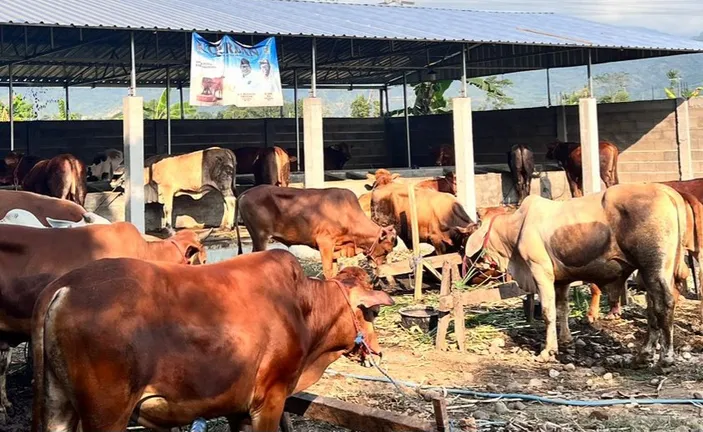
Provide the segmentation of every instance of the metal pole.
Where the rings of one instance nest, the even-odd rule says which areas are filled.
[[[593,82],[591,70],[592,62],[591,55],[591,51],[589,48],[588,53],[588,62],[587,66],[588,84],[588,93],[589,97],[593,97]]]
[[[467,54],[466,45],[462,45],[462,62],[461,95],[464,98],[468,96],[467,81],[468,77],[467,70]]]
[[[296,142],[296,153],[297,161],[296,165],[299,172],[301,165],[300,156],[300,126],[298,106],[298,79],[297,70],[294,69],[293,73],[294,75],[294,116],[295,120]]]
[[[386,108],[386,112],[390,112],[390,108],[388,91],[388,87],[387,86],[384,88],[385,98]]]
[[[410,129],[408,112],[407,91],[407,73],[403,73],[403,90],[404,112],[405,119],[406,139],[407,150],[408,162],[408,167],[412,169],[411,156],[411,152]]]
[[[312,40],[312,58],[311,63],[312,61],[311,84],[311,95],[314,99],[317,96],[316,91],[316,83],[317,85],[316,78],[316,40],[314,37]]]
[[[384,98],[383,89],[379,89],[379,113],[380,117],[383,117],[384,115]]]
[[[10,151],[14,151],[15,146],[14,145],[14,112],[13,99],[14,101],[12,64],[9,64],[8,68],[9,70],[9,110],[10,132]]]
[[[167,152],[170,156],[172,153],[171,125],[170,100],[170,89],[171,91],[170,82],[170,70],[167,66],[166,71],[167,82],[166,91],[166,107],[167,129]]]
[[[550,107],[551,107],[551,94],[550,75],[550,71],[548,67],[546,70],[547,90],[547,94],[548,102],[547,106]]]
[[[129,91],[129,96],[136,96],[136,69],[135,48],[134,35],[133,31],[130,35],[131,45],[131,85]]]
[[[182,83],[179,87],[180,99],[180,116],[181,120],[184,120],[184,111],[183,92],[183,88]]]
[[[65,120],[69,121],[70,117],[70,110],[69,89],[68,85],[65,85]]]

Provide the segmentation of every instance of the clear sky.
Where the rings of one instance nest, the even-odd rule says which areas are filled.
[[[623,26],[638,27],[653,29],[666,33],[684,36],[697,36],[703,32],[703,0],[517,0],[415,0],[415,6],[426,6],[489,10],[544,12],[551,12],[572,15],[586,19]],[[368,0],[363,3],[379,3],[383,0]]]

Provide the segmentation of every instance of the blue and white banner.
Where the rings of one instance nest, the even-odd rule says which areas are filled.
[[[192,38],[190,84],[190,104],[194,106],[219,106],[234,105],[240,107],[283,106],[283,99],[275,39],[271,37],[253,46],[244,45],[237,42],[228,35],[216,42],[210,42],[194,32]]]

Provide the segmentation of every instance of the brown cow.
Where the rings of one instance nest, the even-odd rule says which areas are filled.
[[[253,169],[255,180],[255,185],[267,184],[284,187],[288,187],[290,183],[290,163],[296,161],[297,157],[290,157],[282,148],[274,146],[270,148],[262,149],[254,163]]]
[[[532,151],[526,144],[517,144],[512,147],[508,154],[508,163],[513,181],[515,185],[518,197],[518,206],[522,203],[525,198],[530,194],[531,182],[534,171],[534,156]]]
[[[375,174],[366,174],[368,180],[372,182],[371,184],[365,184],[364,186],[367,190],[372,191],[378,187],[391,183],[396,179],[400,177],[400,174],[396,173],[391,173],[389,170],[381,168],[376,170]],[[359,196],[358,200],[363,212],[367,217],[371,218],[371,192],[367,192]]]
[[[105,225],[94,225],[65,229],[53,229],[35,228],[13,225],[0,225],[0,266],[3,270],[0,276],[0,421],[9,406],[5,390],[4,379],[10,359],[10,347],[28,339],[32,309],[36,298],[49,281],[99,258],[133,257],[147,260],[197,264],[206,262],[206,253],[201,240],[210,233],[200,236],[191,231],[182,231],[165,240],[147,242],[132,224],[124,222]]]
[[[237,201],[237,212],[241,211],[241,217],[252,239],[254,251],[265,251],[270,237],[288,246],[305,245],[320,251],[324,275],[328,278],[334,277],[333,264],[335,252],[339,252],[344,256],[353,256],[362,252],[376,265],[383,264],[387,255],[397,243],[397,236],[392,227],[381,227],[364,215],[353,192],[342,188],[308,189],[283,188],[266,185],[259,185],[244,192]],[[239,255],[242,253],[238,224],[236,223]]]
[[[85,164],[74,156],[70,154],[61,154],[50,159],[38,162],[24,178],[22,182],[22,189],[28,191],[71,201],[83,207],[87,193],[87,177]]]
[[[163,431],[192,422],[195,418],[227,416],[231,431],[238,431],[248,422],[256,432],[277,431],[287,396],[306,389],[319,380],[327,367],[343,355],[358,360],[381,351],[372,323],[381,306],[395,304],[385,292],[373,290],[364,271],[356,266],[343,269],[334,279],[325,281],[307,277],[294,255],[280,249],[240,256],[209,266],[189,267],[127,259],[100,260],[61,277],[46,288],[38,300],[33,319],[34,384],[33,431],[72,430],[79,420],[83,431],[124,431],[132,417],[142,426]]]
[[[13,184],[16,188],[21,185],[25,177],[38,162],[42,160],[42,159],[36,156],[26,155],[16,152],[11,151],[6,155],[4,159],[7,170],[7,174],[5,180],[9,180],[8,184]]]
[[[583,196],[582,183],[582,167],[581,144],[572,142],[556,142],[547,145],[547,149],[546,158],[558,161],[564,169],[571,191],[573,197],[579,197]],[[599,141],[600,176],[607,188],[619,183],[617,166],[619,151],[615,145],[607,141]]]
[[[455,165],[455,154],[454,149],[452,145],[443,144],[431,150],[430,154],[435,166],[451,166]]]
[[[429,189],[415,187],[415,192],[417,203],[418,224],[420,241],[429,242],[434,247],[437,254],[458,251],[462,248],[470,232],[469,228],[473,222],[454,196]],[[412,241],[409,216],[410,212],[407,184],[397,184],[393,183],[372,191],[371,206],[372,220],[381,225],[393,225],[401,238],[406,245],[411,245]]]
[[[450,171],[451,172],[446,173],[444,177],[437,177],[430,179],[424,180],[416,184],[416,187],[421,188],[425,188],[434,190],[439,192],[448,193],[456,196],[456,178],[454,172]]]
[[[682,246],[686,229],[686,212],[683,198],[671,188],[656,184],[615,185],[603,192],[565,201],[553,201],[531,194],[514,214],[495,216],[473,233],[467,242],[466,255],[473,258],[483,249],[484,260],[496,262],[499,270],[509,272],[523,290],[539,294],[547,332],[546,345],[539,357],[547,359],[558,350],[556,322],[559,318],[559,341],[567,344],[571,339],[568,323],[568,285],[574,281],[585,280],[619,291],[633,271],[637,270],[646,283],[648,306],[648,340],[642,354],[653,354],[655,345],[661,340],[660,362],[665,365],[674,363],[673,337],[674,285],[687,276],[688,271],[683,260],[684,250]]]

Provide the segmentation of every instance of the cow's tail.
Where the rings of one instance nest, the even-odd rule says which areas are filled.
[[[42,424],[45,419],[46,388],[45,383],[46,378],[45,371],[46,363],[45,340],[46,328],[47,324],[51,319],[49,315],[53,307],[64,295],[68,293],[69,287],[63,286],[54,289],[53,293],[45,292],[40,297],[34,309],[32,320],[33,324],[32,339],[31,338],[34,374],[33,389],[32,424],[32,432],[39,432],[43,430]]]
[[[238,219],[239,207],[241,197],[238,199],[236,199],[235,206],[234,221],[237,239],[238,249],[238,255],[242,255],[242,245]]]
[[[703,319],[703,263],[701,262],[703,257],[703,205],[697,198],[687,193],[685,197],[691,207],[693,215],[694,249],[695,261],[698,261],[699,267],[698,280],[696,284],[697,294],[700,301],[700,311],[701,319]],[[695,272],[695,265],[692,259],[692,276],[695,282],[696,275]]]
[[[618,168],[618,164],[619,152],[616,147],[615,155],[614,153],[614,155],[612,171],[613,171],[612,176],[615,185],[619,184]]]
[[[687,275],[687,266],[684,259],[684,246],[685,240],[687,219],[685,208],[681,208],[678,203],[677,197],[679,197],[684,205],[687,205],[685,199],[672,188],[668,194],[670,199],[676,210],[677,220],[677,246],[674,264],[674,289],[678,289],[678,282],[681,281],[685,285],[685,278]]]

